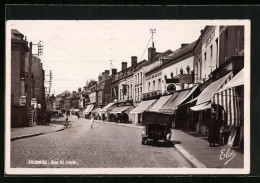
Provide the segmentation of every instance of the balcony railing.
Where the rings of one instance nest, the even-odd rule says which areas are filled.
[[[148,99],[160,97],[162,93],[161,90],[155,90],[157,91],[147,92],[149,93],[144,93],[142,96],[143,99]]]

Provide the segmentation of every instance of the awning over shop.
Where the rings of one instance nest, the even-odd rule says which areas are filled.
[[[231,72],[227,74],[221,78],[216,81],[212,83],[204,89],[198,97],[198,99],[196,103],[196,105],[197,105],[210,101],[213,97],[216,92],[220,89],[227,80],[231,74]]]
[[[225,85],[218,91],[218,93],[223,91],[237,86],[244,85],[244,69],[243,69],[238,73]]]
[[[168,113],[173,113],[174,111],[183,100],[187,94],[188,94],[190,90],[182,90],[184,91],[180,91],[173,93],[175,94],[171,95],[171,97],[165,104],[165,105],[161,107],[162,108],[158,110],[161,112]]]
[[[211,108],[211,103],[209,102],[205,102],[207,103],[203,103],[190,108],[191,110],[195,111],[199,111],[209,109]]]
[[[110,103],[108,104],[99,111],[101,113],[105,113],[112,110],[115,106],[115,103]]]
[[[98,112],[102,109],[100,107],[98,108],[96,108],[91,111],[93,113],[100,113]]]
[[[124,106],[117,111],[116,112],[117,114],[122,113],[128,112],[134,107],[130,106]]]
[[[116,107],[112,110],[109,112],[112,114],[117,114],[117,111],[121,109],[122,107],[121,105],[120,107]]]
[[[88,104],[86,108],[83,112],[83,114],[89,114],[90,112],[94,107],[94,105],[92,104],[89,105]]]
[[[199,86],[199,84],[195,86],[188,92],[190,93],[186,93],[188,94],[178,103],[181,104],[187,100],[194,92]]]
[[[160,99],[151,107],[152,108],[148,110],[150,111],[155,111],[159,112],[159,111],[172,96],[173,95],[166,95],[168,96],[164,96],[160,97]]]
[[[138,104],[138,106],[131,111],[129,112],[132,113],[141,113],[145,111],[147,109],[154,103],[156,102],[156,99],[151,100],[143,101],[142,102]]]

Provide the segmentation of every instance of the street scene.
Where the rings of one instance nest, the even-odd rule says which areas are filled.
[[[245,118],[245,99],[248,95],[245,78],[248,73],[244,57],[246,38],[245,34],[246,24],[223,24],[219,21],[211,23],[203,21],[177,21],[169,20],[125,21],[112,21],[9,21],[10,59],[5,62],[10,65],[11,73],[9,92],[10,96],[10,121],[7,130],[10,134],[10,168],[149,168],[190,168],[195,169],[204,168],[228,168],[241,169],[245,168],[244,154],[248,145],[244,135],[250,124]],[[38,33],[44,29],[44,36]]]

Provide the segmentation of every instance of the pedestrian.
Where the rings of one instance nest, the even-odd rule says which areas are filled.
[[[216,113],[214,109],[211,109],[211,115],[207,121],[208,131],[209,129],[208,134],[208,140],[210,144],[209,146],[211,147],[215,147],[215,143],[217,143],[219,138],[219,126],[218,122],[216,118]]]
[[[91,128],[93,128],[94,122],[94,116],[95,118],[94,114],[91,114]]]
[[[104,123],[105,120],[105,116],[106,115],[102,114],[102,119]]]

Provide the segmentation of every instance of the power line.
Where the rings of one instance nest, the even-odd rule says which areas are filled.
[[[142,60],[143,56],[144,55],[146,51],[148,46],[149,46],[149,44],[151,41],[153,37],[153,34],[152,34],[146,47],[144,50],[144,51],[140,59],[140,62]]]

